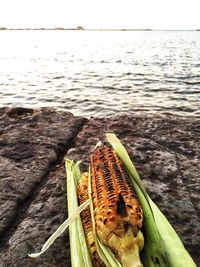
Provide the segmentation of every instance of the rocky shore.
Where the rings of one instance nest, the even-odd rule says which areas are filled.
[[[170,116],[165,117],[153,116],[126,116],[106,118],[96,118],[86,119],[82,117],[77,117],[68,112],[58,111],[49,108],[45,108],[36,110],[20,108],[1,108],[0,113],[0,208],[0,267],[48,267],[63,267],[70,266],[70,258],[68,232],[66,231],[44,255],[37,259],[29,259],[26,254],[39,250],[44,242],[51,234],[67,217],[64,157],[77,160],[83,159],[81,169],[86,169],[90,152],[98,141],[102,139],[105,132],[114,132],[120,139],[127,149],[150,195],[170,221],[198,266],[200,266],[200,177],[199,173],[200,159],[200,118],[193,119]]]

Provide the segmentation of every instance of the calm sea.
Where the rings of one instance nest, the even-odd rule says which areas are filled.
[[[200,31],[0,31],[0,106],[15,106],[32,107],[51,106],[70,111],[77,115],[89,116],[105,116],[122,113],[132,114],[137,113],[151,113],[174,114],[184,116],[200,116]]]

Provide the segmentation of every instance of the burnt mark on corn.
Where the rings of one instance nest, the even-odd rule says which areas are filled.
[[[121,216],[122,217],[126,217],[127,215],[126,205],[125,204],[124,199],[121,193],[118,194],[117,210],[117,214]]]
[[[122,172],[124,175],[124,180],[126,184],[127,185],[129,190],[129,194],[130,194],[134,197],[136,197],[136,192],[133,186],[132,185],[130,178],[124,165],[122,164],[121,163],[121,168]]]
[[[106,184],[106,188],[108,192],[113,192],[114,190],[113,184],[111,176],[111,172],[110,172],[108,164],[106,159],[105,156],[102,163],[102,167],[104,178]]]
[[[93,187],[96,191],[95,194],[98,202],[103,196],[107,196],[109,201],[115,198],[117,202],[117,195],[119,192],[124,196],[128,195],[131,196],[136,197],[133,187],[131,183],[128,175],[122,163],[119,159],[116,153],[111,146],[106,143],[102,143],[97,146],[94,152],[91,157],[91,161],[93,180],[94,180]],[[121,212],[122,213],[126,214],[125,212]]]
[[[98,173],[94,173],[96,174],[91,178],[95,180],[95,184],[96,190],[97,199],[100,200],[101,198],[102,193],[103,195],[103,190],[102,183],[100,178],[101,178],[99,174]]]
[[[112,175],[112,171],[108,163],[109,162],[108,157],[112,151],[104,144],[102,143],[98,146],[97,146],[94,152],[91,157],[91,161],[93,180],[93,187],[96,191],[95,193],[97,197],[97,201],[101,200],[103,196],[107,196],[110,201],[115,195],[115,187],[113,183]]]
[[[131,227],[131,225],[127,222],[125,222],[124,225],[124,229],[125,233],[128,232],[129,227]]]
[[[125,195],[128,195],[128,190],[130,186],[130,183],[127,183],[127,180],[125,178],[126,173],[122,167],[122,163],[121,162],[118,158],[116,154],[116,152],[112,151],[113,157],[112,155],[111,163],[113,174],[116,180],[117,185],[120,192],[121,192]]]

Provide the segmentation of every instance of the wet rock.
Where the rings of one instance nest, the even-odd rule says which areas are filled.
[[[200,225],[199,221],[200,213],[199,199],[200,193],[200,178],[199,174],[200,148],[199,134],[200,130],[200,119],[186,119],[175,117],[161,117],[157,116],[143,117],[132,117],[126,116],[107,118],[92,118],[88,121],[82,118],[72,116],[72,114],[48,109],[33,110],[19,109],[1,109],[0,114],[0,163],[1,170],[0,179],[0,218],[1,240],[0,267],[14,266],[19,267],[23,266],[59,267],[70,266],[69,240],[67,231],[44,255],[34,260],[27,257],[27,254],[39,250],[48,237],[67,217],[65,175],[63,156],[77,160],[83,159],[81,166],[82,170],[87,170],[90,153],[98,141],[103,139],[105,132],[115,132],[127,149],[151,197],[168,218],[180,236],[184,244],[198,265],[200,265],[199,246]]]

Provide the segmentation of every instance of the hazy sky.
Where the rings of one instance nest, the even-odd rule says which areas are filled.
[[[17,0],[0,0],[0,26],[11,27],[76,27],[80,25],[86,28],[142,28],[165,29],[195,29],[200,28],[200,0],[99,0]]]

